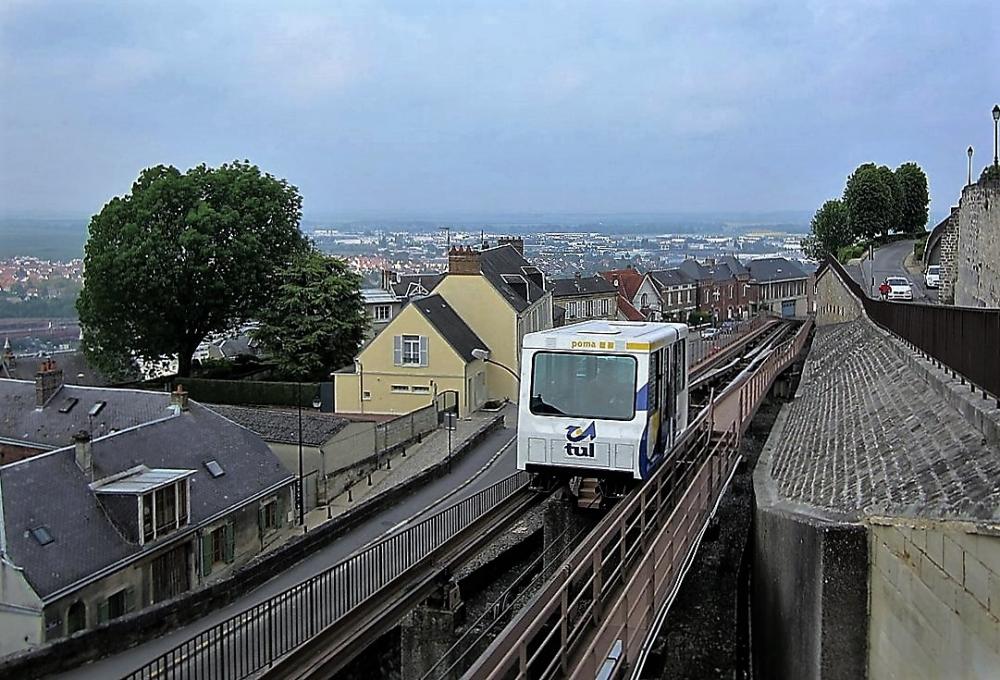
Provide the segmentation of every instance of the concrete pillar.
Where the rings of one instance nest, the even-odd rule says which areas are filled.
[[[418,680],[430,671],[440,660],[445,658],[455,641],[455,628],[463,606],[458,585],[450,581],[438,588],[436,593],[411,611],[400,623],[401,680]],[[445,659],[435,672],[435,678],[457,679],[461,673],[441,674],[452,660]]]

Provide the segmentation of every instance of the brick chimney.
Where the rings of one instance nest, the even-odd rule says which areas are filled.
[[[88,478],[93,479],[93,466],[91,436],[87,431],[82,430],[73,435],[73,439],[75,451],[75,461],[78,467],[86,474]]]
[[[498,246],[509,245],[513,246],[522,257],[524,256],[524,242],[522,237],[500,237],[498,240]]]
[[[480,259],[480,252],[468,246],[454,246],[449,251],[449,260],[448,273],[454,275],[479,275],[481,272]]]
[[[36,408],[42,408],[59,390],[63,384],[63,371],[57,367],[56,362],[50,358],[46,358],[41,364],[38,371],[35,376],[36,400]]]
[[[187,411],[189,407],[188,400],[188,392],[184,390],[182,385],[178,384],[175,390],[171,394],[171,405],[177,408],[181,411]]]

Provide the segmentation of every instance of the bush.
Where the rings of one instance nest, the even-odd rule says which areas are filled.
[[[688,315],[687,324],[690,326],[696,326],[711,322],[713,318],[711,312],[693,311]]]
[[[172,389],[178,384],[183,385],[191,398],[199,402],[238,405],[296,406],[297,398],[300,393],[298,383],[290,382],[272,382],[241,380],[221,380],[197,378],[174,378]],[[301,386],[301,405],[311,407],[314,398],[319,394],[320,388],[319,383],[303,382]]]
[[[857,244],[859,245],[846,246],[839,249],[837,255],[838,260],[842,263],[845,263],[850,260],[862,257],[866,252],[869,246],[862,244]]]

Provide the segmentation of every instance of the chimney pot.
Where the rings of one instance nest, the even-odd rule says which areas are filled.
[[[75,451],[75,461],[78,467],[92,480],[93,478],[93,465],[91,435],[86,431],[82,430],[73,435],[73,439]]]
[[[188,392],[184,390],[183,385],[178,384],[174,392],[171,393],[171,405],[177,407],[182,411],[187,411],[189,407],[188,400]]]
[[[448,273],[451,275],[478,275],[481,273],[480,262],[480,252],[468,246],[455,246],[449,252],[449,260]]]

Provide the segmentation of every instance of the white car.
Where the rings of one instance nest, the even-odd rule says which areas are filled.
[[[939,265],[930,265],[925,274],[925,284],[927,288],[939,288],[940,284],[940,279],[941,269]]]
[[[912,287],[909,281],[903,277],[894,276],[886,278],[886,282],[890,288],[888,295],[889,301],[896,300],[912,301],[913,298]]]

